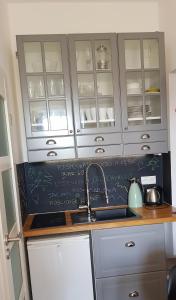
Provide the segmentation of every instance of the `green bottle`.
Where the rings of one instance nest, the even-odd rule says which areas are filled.
[[[143,206],[143,202],[141,189],[140,188],[139,183],[138,183],[136,178],[131,178],[133,179],[130,179],[131,184],[129,189],[128,198],[128,206],[132,208],[138,208]]]

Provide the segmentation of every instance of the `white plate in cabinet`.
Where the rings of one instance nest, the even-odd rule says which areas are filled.
[[[28,150],[46,149],[57,148],[63,148],[74,147],[74,138],[73,136],[69,136],[65,137],[66,136],[61,137],[57,137],[57,136],[55,137],[41,138],[37,138],[27,139],[27,144]]]
[[[75,152],[74,148],[67,148],[63,149],[56,149],[44,150],[40,150],[28,151],[28,158],[29,162],[49,161],[55,160],[66,159],[71,159],[75,158]]]
[[[93,257],[94,263],[95,277],[98,278],[121,275],[132,274],[136,273],[149,272],[161,270],[165,270],[165,252],[164,233],[164,229],[163,225],[147,225],[143,226],[137,226],[133,227],[121,228],[98,230],[92,230],[93,250]]]
[[[129,300],[134,298],[140,300],[167,300],[167,287],[166,272],[151,272],[153,273],[121,276],[106,278],[96,280],[96,286],[97,300]]]
[[[100,145],[108,145],[117,144],[121,144],[122,140],[122,138],[121,133],[111,133],[109,134],[104,134],[88,135],[78,136],[76,137],[77,141],[77,145],[78,147]]]
[[[137,144],[124,144],[124,155],[128,156],[129,155],[143,155],[150,154],[167,153],[168,151],[168,146],[167,142],[159,142],[151,143],[145,142],[147,143]]]
[[[115,156],[120,156],[122,155],[123,147],[122,145],[117,145],[101,146],[102,145],[95,147],[78,147],[78,158],[82,158],[97,157]]]
[[[137,132],[133,132],[123,133],[123,142],[126,144],[135,143],[156,142],[163,141],[167,141],[167,131],[165,130],[161,130],[159,131],[151,131]]]

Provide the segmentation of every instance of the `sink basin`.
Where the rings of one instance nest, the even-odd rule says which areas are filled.
[[[119,220],[128,219],[135,219],[140,217],[134,213],[131,209],[127,208],[117,208],[115,209],[107,209],[99,210],[91,212],[91,219],[88,218],[88,216],[87,212],[81,212],[73,213],[71,216],[73,224],[78,224],[89,223],[105,221]]]

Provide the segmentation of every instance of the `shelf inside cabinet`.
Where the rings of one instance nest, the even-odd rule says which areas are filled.
[[[96,123],[98,122],[95,120],[84,120],[86,121],[81,121],[82,124],[87,124]],[[105,119],[103,120],[104,119],[98,121],[100,123],[101,122],[102,123],[107,123],[116,121],[113,119]]]
[[[130,122],[137,121],[141,121],[145,119],[141,117],[138,118],[128,118],[128,121]],[[152,117],[146,117],[146,120],[157,120],[161,119],[161,116],[156,116]]]

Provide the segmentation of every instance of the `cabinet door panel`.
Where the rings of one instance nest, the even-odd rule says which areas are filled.
[[[73,148],[67,148],[65,149],[56,149],[44,150],[40,150],[28,151],[28,158],[30,162],[48,161],[64,159],[71,159],[75,158],[75,149]]]
[[[74,147],[74,137],[71,136],[67,137],[54,137],[54,136],[50,138],[37,138],[27,139],[27,142],[28,150],[47,149],[62,148]]]
[[[96,284],[97,300],[128,300],[132,298],[136,298],[139,300],[167,300],[167,287],[166,272],[152,272],[154,273],[142,274],[130,275],[126,276],[110,277],[111,278],[100,279],[96,280]]]
[[[166,107],[166,91],[165,68],[164,41],[163,33],[125,33],[118,35],[119,54],[120,72],[121,96],[123,132],[132,131],[154,130],[167,129],[166,114],[167,116]]]
[[[163,225],[148,225],[144,226],[130,228],[99,230],[95,230],[92,232],[93,244],[93,251],[95,274],[96,278],[137,273],[161,270],[165,270],[165,257],[164,234],[164,230]],[[130,247],[131,241],[133,242],[132,247]]]
[[[168,145],[167,141],[162,141],[164,142],[160,142],[148,143],[148,142],[140,144],[125,144],[124,147],[124,155],[143,155],[150,154],[167,153],[168,151]]]
[[[165,130],[161,130],[159,131],[149,131],[137,132],[123,133],[123,142],[126,144],[143,143],[148,142],[146,143],[162,141],[167,142],[167,131]]]
[[[117,58],[118,56],[116,42],[116,34],[87,34],[81,35],[69,35],[69,42],[70,56],[73,98],[73,102],[75,117],[76,134],[90,134],[106,132],[117,132],[121,131],[121,120],[120,103],[119,99],[120,95],[118,79],[118,69]]]
[[[17,36],[17,45],[19,56],[19,64],[21,84],[25,118],[26,131],[27,137],[31,137],[50,136],[55,135],[59,136],[73,134],[73,122],[71,98],[71,92],[69,72],[68,53],[66,36],[62,35],[37,35],[33,36]],[[39,101],[43,101],[42,107],[45,107],[45,117],[43,112],[44,108],[41,108],[41,113],[40,115],[40,108],[36,117],[36,110],[32,109],[34,112],[30,117],[31,111],[30,107],[36,106],[35,102]],[[40,126],[41,114],[45,120],[45,125]]]
[[[108,145],[110,146],[106,146],[88,147],[78,147],[78,158],[79,158],[98,157],[114,156],[118,156],[122,155],[122,145]]]
[[[122,140],[121,133],[112,133],[110,134],[93,135],[89,135],[77,136],[77,145],[81,147],[82,146],[91,146],[104,145],[117,144],[121,144]]]

